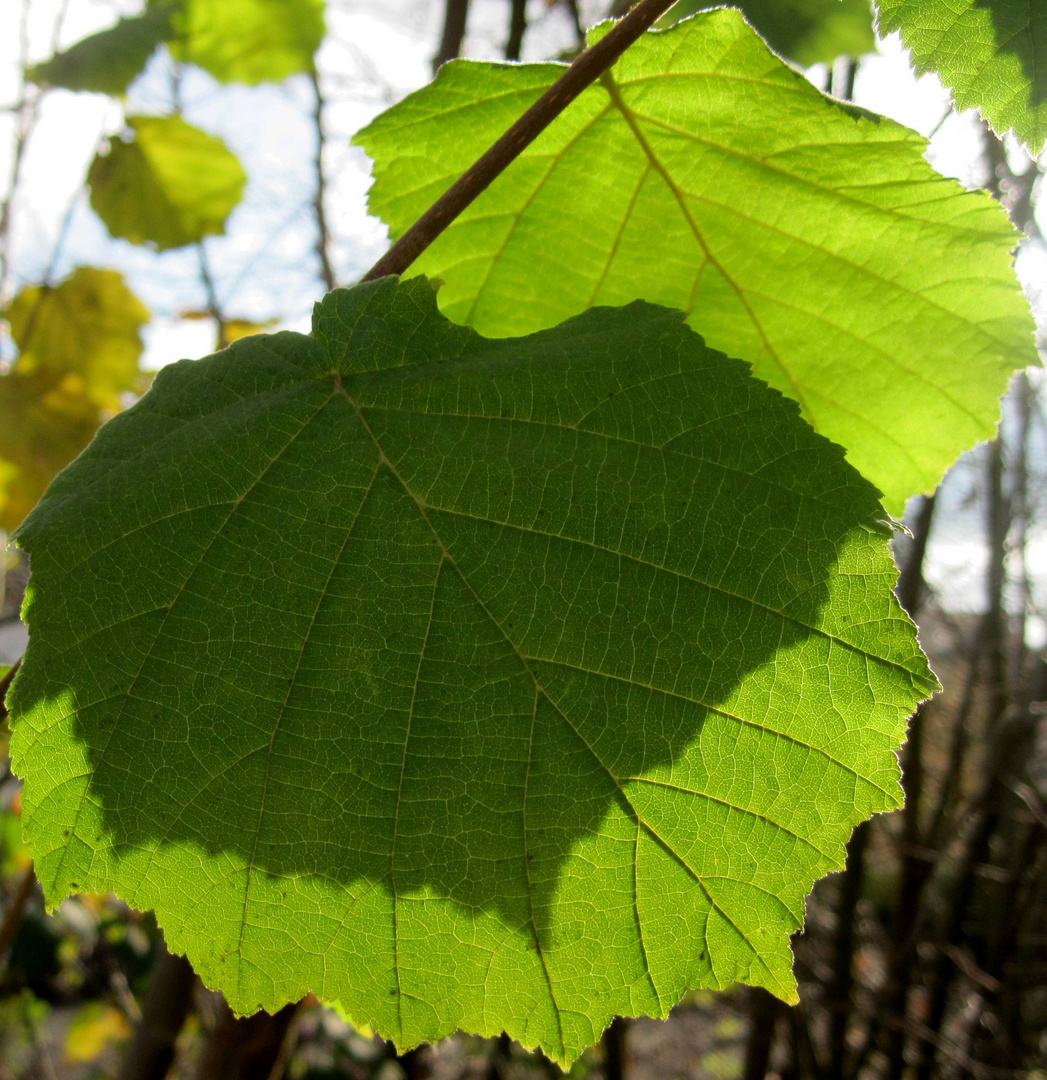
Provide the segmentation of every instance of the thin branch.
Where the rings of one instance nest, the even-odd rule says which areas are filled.
[[[37,96],[27,94],[28,82],[26,76],[29,60],[29,36],[28,32],[29,0],[23,0],[19,26],[19,56],[20,88],[17,108],[17,124],[8,186],[0,207],[0,307],[8,301],[8,282],[10,267],[11,220],[13,203],[20,182],[26,149],[37,117]]]
[[[201,279],[206,294],[209,313],[216,323],[217,331],[217,339],[216,348],[220,350],[229,344],[227,333],[227,323],[219,301],[204,242],[200,241],[196,244],[198,255]]]
[[[368,281],[392,274],[402,274],[418,257],[455,219],[476,198],[592,83],[611,67],[621,54],[674,4],[676,0],[641,0],[605,37],[578,57],[555,84],[533,105],[396,242],[361,280]]]
[[[335,288],[335,277],[329,255],[330,235],[325,209],[326,187],[323,163],[323,152],[325,140],[323,126],[323,112],[325,103],[318,75],[314,67],[310,74],[314,93],[313,119],[316,142],[316,151],[314,159],[315,183],[315,191],[312,204],[314,211],[317,230],[316,251],[320,266],[321,277],[328,292]]]

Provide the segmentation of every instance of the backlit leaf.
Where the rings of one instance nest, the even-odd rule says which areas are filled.
[[[29,374],[9,373],[0,377],[0,529],[10,532],[16,529],[44,492],[54,476],[87,446],[101,422],[99,408],[72,379],[45,370]]]
[[[201,241],[206,235],[223,234],[227,217],[240,201],[247,178],[241,163],[219,138],[201,131],[178,116],[159,117],[135,116],[127,118],[131,139],[113,139],[107,153],[95,157],[88,174],[91,205],[105,223],[111,235],[139,244],[154,244],[160,251]]]
[[[741,9],[748,20],[777,52],[803,66],[819,63],[830,63],[839,55],[857,56],[876,49],[870,0],[744,0],[734,5]],[[664,25],[671,25],[692,14],[712,6],[709,0],[680,0],[663,19]]]
[[[163,368],[146,398],[114,420],[56,482],[15,538],[33,559],[26,609],[31,644],[11,694],[14,769],[24,778],[25,831],[50,905],[74,890],[112,890],[139,908],[155,908],[168,942],[243,1013],[315,993],[403,1047],[463,1029],[512,1036],[568,1062],[617,1014],[663,1016],[688,988],[748,981],[795,999],[789,943],[814,878],[843,865],[843,845],[856,821],[900,803],[896,752],[912,708],[935,684],[891,589],[895,574],[874,489],[799,418],[797,407],[686,329],[682,314],[642,303],[590,311],[554,329],[516,340],[488,340],[443,318],[427,281],[386,279],[329,295],[316,311],[313,335],[252,336],[207,359]]]
[[[425,252],[412,269],[444,280],[439,302],[448,316],[490,335],[518,334],[549,326],[594,304],[620,304],[638,297],[681,308],[710,344],[750,361],[758,375],[798,400],[814,428],[846,447],[851,461],[886,494],[888,508],[899,513],[908,495],[931,489],[960,452],[994,433],[999,398],[1014,370],[1036,362],[1031,314],[1019,291],[1010,253],[1018,238],[999,204],[936,174],[922,156],[927,141],[895,123],[828,99],[772,53],[733,9],[698,14],[671,30],[650,32],[624,55],[604,82],[591,87]],[[369,207],[398,235],[563,72],[558,64],[505,65],[459,61],[444,65],[435,82],[380,116],[355,139],[376,160]]]
[[[182,0],[181,9],[174,17],[175,39],[172,43],[172,52],[178,58],[201,66],[221,82],[240,82],[248,84],[282,80],[291,75],[314,70],[314,55],[325,34],[324,0]]]
[[[34,506],[54,476],[88,444],[101,422],[120,408],[122,395],[143,388],[138,364],[143,348],[140,331],[150,314],[115,271],[80,266],[68,279],[53,287],[28,287],[16,296],[4,313],[20,353],[10,372],[0,376],[0,529],[12,532]]]
[[[912,61],[918,73],[936,72],[950,90],[958,109],[980,108],[995,132],[1002,134],[1012,129],[1037,155],[1047,143],[1047,5],[1040,0],[877,0],[880,33],[900,31],[903,43],[911,50]]]
[[[20,374],[42,371],[70,377],[66,388],[81,391],[100,408],[114,411],[120,407],[121,394],[138,389],[140,375],[138,365],[143,349],[141,329],[150,319],[150,312],[126,285],[120,272],[80,266],[64,281],[53,287],[30,286],[17,295],[4,313],[19,354],[13,370]]]
[[[30,70],[29,75],[36,83],[80,91],[90,91],[116,95],[123,95],[130,84],[142,71],[157,46],[168,38],[171,31],[171,4],[160,4],[137,17],[121,19],[111,28],[92,35]]]

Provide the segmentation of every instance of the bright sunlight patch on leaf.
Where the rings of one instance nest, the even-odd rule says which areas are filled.
[[[1032,319],[1015,277],[1010,252],[1019,239],[999,204],[936,174],[922,156],[926,140],[891,121],[830,100],[772,54],[734,9],[697,14],[672,30],[648,33],[617,63],[612,74],[586,91],[423,255],[412,269],[444,280],[439,302],[448,316],[490,335],[518,334],[549,326],[594,304],[621,304],[639,297],[682,309],[710,344],[751,362],[757,375],[799,401],[814,428],[847,448],[850,461],[885,493],[889,510],[899,514],[907,496],[932,489],[959,453],[993,434],[1001,396],[1013,371],[1036,362]],[[562,72],[562,66],[453,62],[430,84],[379,117],[355,139],[376,160],[369,206],[398,236]]]
[[[679,313],[643,303],[592,310],[554,329],[516,340],[488,340],[440,315],[430,283],[390,278],[330,294],[316,310],[313,335],[250,336],[209,359],[165,367],[141,402],[112,421],[52,487],[16,537],[33,561],[26,610],[31,644],[11,694],[14,769],[25,778],[25,831],[50,905],[74,890],[109,890],[157,914],[170,944],[243,1013],[317,993],[404,1048],[461,1029],[510,1035],[567,1063],[593,1043],[614,1014],[664,1016],[688,989],[747,981],[795,999],[789,942],[814,879],[843,865],[843,845],[856,822],[900,803],[896,752],[915,704],[936,685],[891,589],[896,576],[875,492],[784,398],[687,329]]]
[[[240,82],[248,84],[282,80],[291,75],[313,70],[315,53],[325,34],[324,0],[182,0],[173,18],[175,34],[171,47],[175,58],[200,65],[220,82]]]

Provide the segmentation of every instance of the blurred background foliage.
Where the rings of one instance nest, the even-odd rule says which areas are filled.
[[[7,0],[0,8],[0,316],[0,543],[14,530],[56,473],[87,445],[98,426],[145,391],[155,368],[273,327],[306,328],[310,304],[329,288],[354,281],[385,246],[384,232],[362,210],[369,163],[347,144],[351,133],[451,57],[566,58],[578,51],[585,26],[629,7],[618,0],[149,0]],[[903,759],[908,807],[855,830],[846,872],[820,882],[809,899],[807,929],[796,941],[801,1004],[790,1009],[761,992],[693,993],[666,1022],[617,1020],[571,1075],[640,1078],[1047,1077],[1047,433],[1041,372],[1019,376],[1006,403],[1000,438],[962,458],[934,497],[912,501],[898,551],[901,601],[915,616],[946,691],[918,712]],[[509,1042],[460,1036],[397,1058],[390,1046],[310,997],[276,1015],[239,1020],[165,946],[153,919],[107,896],[80,895],[45,913],[19,832],[20,788],[6,761],[6,726],[0,729],[0,1079],[119,1077],[552,1077],[558,1068]],[[954,113],[936,79],[913,80],[897,41],[877,42],[867,0],[748,0],[740,6],[772,46],[827,91],[894,116],[932,136],[929,157],[941,171],[994,192],[1026,235],[1017,265],[1042,327],[1047,261],[1037,219],[1041,164],[988,132],[976,115]],[[0,679],[8,679],[25,641],[18,610],[27,571],[16,550],[0,544]],[[682,0],[667,21],[708,5]]]

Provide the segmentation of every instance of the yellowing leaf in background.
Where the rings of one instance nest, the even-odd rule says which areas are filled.
[[[126,285],[122,276],[113,270],[81,267],[56,287],[28,287],[16,296],[4,314],[20,354],[13,371],[25,375],[39,370],[72,377],[63,387],[65,393],[81,390],[96,406],[114,411],[120,408],[120,394],[137,389],[139,381],[138,363],[144,346],[139,331],[150,320],[150,312]]]
[[[101,1002],[89,1002],[78,1010],[76,1018],[67,1032],[64,1048],[65,1061],[70,1064],[91,1062],[112,1042],[128,1038],[131,1032],[126,1019],[117,1009]]]
[[[143,348],[139,329],[149,320],[149,312],[116,271],[81,267],[57,287],[30,286],[17,295],[4,314],[20,352],[10,372],[0,377],[0,529],[12,531],[36,503],[54,476],[88,444],[102,421],[121,407],[121,394],[143,388],[138,364]]]
[[[114,139],[107,154],[96,156],[88,175],[92,208],[98,213],[112,236],[166,250],[198,242],[207,235],[224,234],[226,219],[241,199],[247,177],[240,162],[221,140],[190,125],[178,116],[161,117],[133,116],[126,121],[134,136],[130,140]]]

